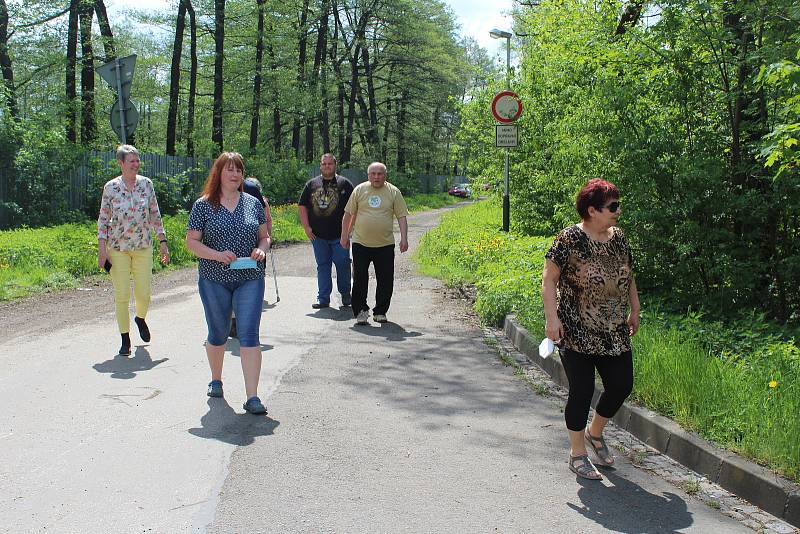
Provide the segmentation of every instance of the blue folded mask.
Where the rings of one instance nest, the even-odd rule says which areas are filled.
[[[231,269],[253,269],[257,268],[257,262],[251,258],[247,257],[240,257],[230,263],[228,267]]]

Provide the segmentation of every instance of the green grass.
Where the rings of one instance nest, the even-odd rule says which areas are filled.
[[[635,370],[634,400],[677,421],[708,439],[751,458],[795,480],[800,479],[800,369],[800,352],[793,339],[764,333],[771,328],[756,319],[749,327],[738,324],[735,330],[717,323],[705,322],[699,314],[680,316],[647,309],[647,297],[643,295],[644,308],[641,331],[633,338]],[[488,201],[474,204],[446,214],[440,226],[425,235],[415,256],[423,272],[441,278],[450,284],[473,284],[477,287],[476,310],[484,322],[498,325],[506,314],[515,313],[523,325],[535,336],[543,335],[543,317],[540,287],[543,262],[552,238],[517,236],[499,231],[501,215],[498,201]]]
[[[449,195],[445,193],[432,193],[428,194],[416,194],[405,198],[408,208],[411,213],[439,208],[454,204],[463,201],[463,199]]]
[[[30,229],[26,228],[0,232],[0,302],[44,292],[78,287],[87,277],[106,276],[97,266],[97,245],[95,220],[82,223],[58,225],[54,227]],[[184,241],[188,219],[188,213],[182,213],[163,217],[171,258],[170,266],[164,268],[157,260],[157,246],[154,251],[154,271],[191,265],[196,262],[196,257],[186,249]],[[303,241],[307,239],[298,219],[297,204],[272,206],[274,239],[276,243],[284,242]],[[406,199],[410,211],[415,212],[451,204],[461,200],[442,193],[414,195]]]

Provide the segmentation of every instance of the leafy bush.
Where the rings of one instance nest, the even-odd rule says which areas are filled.
[[[268,155],[255,154],[248,156],[245,161],[247,176],[254,176],[262,183],[264,195],[269,199],[271,204],[281,204],[297,202],[306,182],[310,177],[309,166],[299,160],[293,158],[287,161],[272,161]]]
[[[50,130],[22,129],[20,136],[21,145],[15,154],[13,168],[9,171],[12,185],[9,195],[9,207],[11,211],[11,218],[10,222],[12,226],[35,226],[81,220],[81,215],[68,209],[67,201],[62,192],[69,186],[65,175],[77,162],[75,146],[63,140],[63,135]]]
[[[416,177],[405,173],[397,172],[393,172],[389,178],[389,181],[398,188],[402,192],[404,196],[411,196],[420,192],[420,186]]]
[[[188,169],[174,175],[160,174],[152,178],[153,183],[159,205],[160,210],[162,214],[175,214],[182,210],[190,209],[192,204],[199,196],[194,177],[206,173],[204,169],[196,168],[198,169]]]

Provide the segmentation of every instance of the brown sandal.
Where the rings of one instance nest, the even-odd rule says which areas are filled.
[[[569,456],[569,467],[572,472],[583,478],[593,480],[601,480],[602,476],[590,460],[587,454],[576,456]],[[581,464],[576,465],[577,461]]]
[[[599,460],[606,466],[610,466],[614,464],[614,457],[610,452],[604,439],[602,436],[598,437],[592,436],[587,429],[585,433],[585,440],[592,449]],[[594,443],[599,442],[599,447]]]

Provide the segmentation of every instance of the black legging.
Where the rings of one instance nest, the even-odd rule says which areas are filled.
[[[632,352],[628,351],[617,356],[583,354],[567,349],[561,349],[561,358],[569,383],[569,395],[564,413],[567,428],[572,431],[581,431],[585,429],[595,385],[595,368],[602,379],[604,390],[599,399],[595,410],[601,417],[612,418],[632,391],[633,383],[633,373]]]

